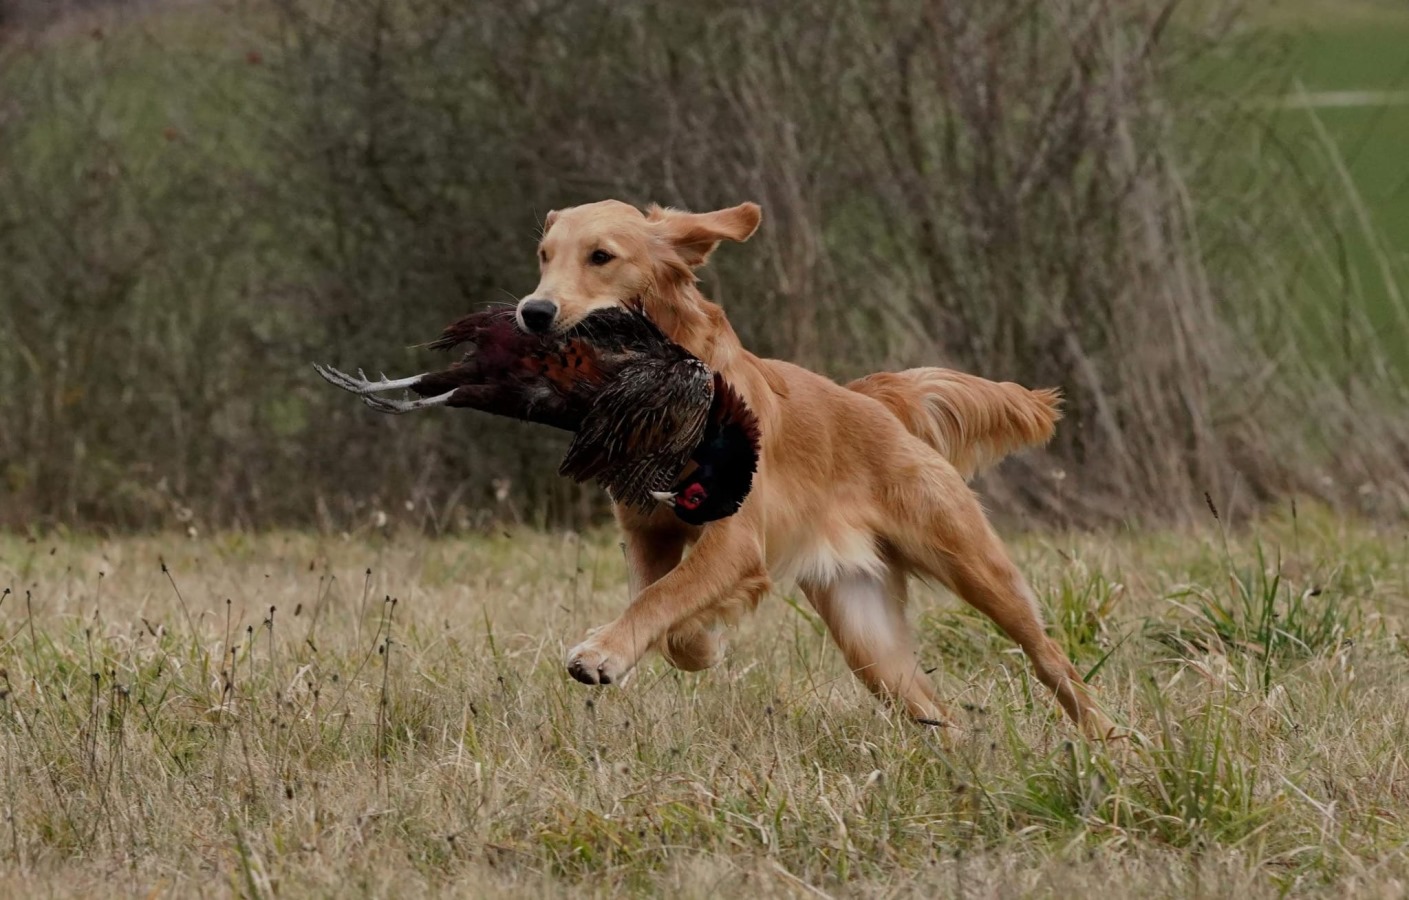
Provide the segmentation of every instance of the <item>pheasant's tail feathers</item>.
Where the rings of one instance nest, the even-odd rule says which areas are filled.
[[[1033,390],[1011,382],[996,382],[948,369],[918,368],[892,373],[876,373],[847,384],[848,388],[882,402],[913,433],[943,455],[967,479],[1020,448],[1048,443],[1053,435],[1060,416],[1061,393],[1055,389]]]

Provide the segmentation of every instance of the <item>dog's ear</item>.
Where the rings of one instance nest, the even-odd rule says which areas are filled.
[[[742,242],[751,237],[760,224],[762,214],[759,204],[747,202],[737,206],[706,213],[692,213],[654,206],[649,209],[647,217],[655,226],[666,241],[671,244],[685,263],[692,268],[703,266],[713,251],[723,239]]]

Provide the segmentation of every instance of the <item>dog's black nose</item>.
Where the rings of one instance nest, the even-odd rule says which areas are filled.
[[[556,317],[557,311],[557,304],[550,300],[540,299],[528,299],[519,306],[519,316],[524,327],[530,332],[541,334],[550,330]]]

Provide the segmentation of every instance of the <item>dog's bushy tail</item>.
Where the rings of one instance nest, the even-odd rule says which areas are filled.
[[[1049,442],[1060,416],[1061,395],[1057,389],[1032,390],[1012,382],[996,382],[951,370],[931,367],[871,374],[848,384],[847,388],[880,401],[915,435],[944,455],[966,480],[1018,449]]]

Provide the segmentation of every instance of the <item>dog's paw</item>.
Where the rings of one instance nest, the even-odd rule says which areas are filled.
[[[634,660],[630,660],[625,653],[612,650],[602,639],[603,631],[599,630],[570,651],[567,656],[567,668],[570,675],[579,682],[591,685],[607,685],[619,683],[634,665]]]

